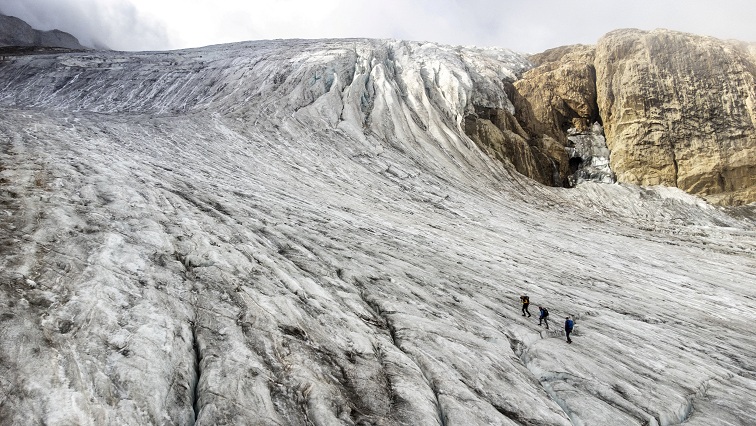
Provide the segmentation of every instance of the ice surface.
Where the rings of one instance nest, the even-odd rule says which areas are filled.
[[[21,57],[0,66],[0,240],[2,249],[0,285],[0,419],[3,424],[284,424],[593,425],[756,424],[755,333],[756,233],[751,209],[735,215],[674,189],[586,183],[570,190],[542,187],[483,155],[460,129],[461,119],[473,103],[512,109],[501,87],[529,66],[524,58],[505,50],[467,49],[396,41],[328,40],[246,43],[164,53],[98,53]],[[547,331],[520,314],[519,295],[529,294],[533,313],[541,304],[551,311],[552,327]],[[566,314],[575,317],[574,344],[567,345],[561,328]]]
[[[572,184],[582,183],[588,181],[592,181],[604,183],[615,183],[616,179],[610,167],[609,156],[610,158],[610,151],[607,146],[602,126],[598,123],[594,123],[586,132],[578,133],[575,128],[571,128],[568,132],[568,142],[569,146],[565,148],[571,160],[579,162],[576,173],[570,178]]]

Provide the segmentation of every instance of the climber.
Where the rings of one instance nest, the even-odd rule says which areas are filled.
[[[539,318],[539,326],[542,325],[542,321],[545,325],[546,329],[549,329],[548,322],[548,316],[549,314],[547,309],[543,307],[539,306],[540,315]]]
[[[565,326],[565,330],[567,341],[567,343],[572,343],[571,339],[570,338],[570,333],[572,332],[574,325],[574,323],[570,316],[566,316]]]
[[[529,296],[525,295],[520,296],[520,297],[522,304],[522,315],[525,317],[526,313],[529,318],[531,315],[528,310],[529,302]]]

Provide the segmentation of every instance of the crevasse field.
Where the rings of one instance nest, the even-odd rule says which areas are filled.
[[[0,423],[11,425],[219,425],[756,425],[756,215],[753,206],[724,210],[675,189],[589,183],[570,189],[543,187],[485,156],[461,130],[463,118],[476,105],[512,109],[502,87],[530,65],[524,58],[508,50],[461,48],[398,41],[328,40],[255,42],[160,53],[84,53],[14,57],[0,64]],[[564,316],[576,318],[572,345],[564,341]],[[550,309],[550,330],[537,326],[538,305]],[[530,295],[532,318],[521,316],[519,295]]]

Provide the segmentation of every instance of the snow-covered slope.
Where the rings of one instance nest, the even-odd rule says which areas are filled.
[[[671,425],[752,424],[756,423],[755,301],[756,237],[752,210],[717,209],[679,190],[587,183],[570,190],[542,187],[481,153],[459,127],[473,104],[512,110],[502,88],[530,64],[513,52],[390,41],[342,40],[254,42],[164,53],[96,53],[19,57],[0,65],[0,424],[205,424]],[[573,345],[568,345],[561,330],[566,314],[577,319]],[[550,308],[550,330],[537,326],[537,305]],[[534,317],[521,317],[519,295],[529,294]]]

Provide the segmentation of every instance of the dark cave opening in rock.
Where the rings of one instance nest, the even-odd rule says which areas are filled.
[[[574,174],[575,173],[579,170],[583,163],[583,159],[579,157],[574,157],[569,159],[569,166],[570,174]]]

